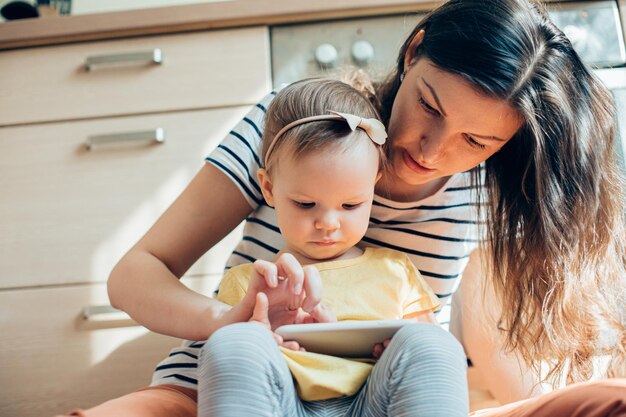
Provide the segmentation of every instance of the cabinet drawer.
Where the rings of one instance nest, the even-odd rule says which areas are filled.
[[[146,231],[180,193],[204,163],[203,159],[242,117],[249,110],[248,106],[232,108],[64,123],[44,124],[0,129],[0,173],[0,288],[6,288],[105,281],[116,262]],[[88,135],[125,132],[145,131],[158,128],[165,130],[164,143],[142,142],[131,144],[106,144],[87,150],[84,144]],[[190,270],[189,274],[220,273],[238,232],[234,232],[231,238],[209,252]]]
[[[0,416],[31,417],[50,416],[66,412],[75,407],[86,408],[132,391],[150,383],[151,375],[157,363],[165,357],[171,348],[180,344],[180,340],[152,333],[140,326],[116,327],[114,322],[90,322],[83,319],[82,310],[85,305],[109,304],[104,284],[48,289],[8,290],[0,291],[0,387]],[[217,277],[186,280],[187,285],[201,292],[210,293]]]
[[[10,51],[0,53],[0,74],[11,83],[5,82],[0,92],[0,126],[28,123],[155,112],[170,110],[191,109],[252,104],[270,89],[269,53],[268,32],[266,27],[249,28],[142,38]],[[158,48],[162,55],[162,65],[144,60],[114,64],[98,64],[88,71],[85,66],[87,57],[133,53],[150,53]]]

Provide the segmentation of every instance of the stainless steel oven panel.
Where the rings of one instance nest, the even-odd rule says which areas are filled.
[[[623,65],[626,61],[626,53],[624,45],[624,36],[620,19],[620,14],[617,2],[613,0],[605,0],[603,1],[594,1],[561,3],[549,6],[549,13],[552,20],[567,36],[582,59],[593,66],[602,67]]]
[[[338,68],[349,66],[363,67],[374,79],[387,74],[394,66],[399,48],[423,15],[416,13],[390,16],[278,26],[271,27],[273,82],[275,87],[307,77],[328,75]]]
[[[273,82],[275,87],[306,77],[327,75],[337,68],[353,65],[365,68],[372,77],[376,78],[389,72],[395,63],[397,51],[406,37],[424,15],[416,13],[410,14],[275,26],[271,28]],[[572,41],[575,48],[586,62],[596,67],[620,66],[626,63],[625,41],[621,23],[619,7],[622,7],[622,19],[626,19],[626,0],[602,0],[598,1],[578,1],[562,3],[548,3],[549,14],[554,21]]]

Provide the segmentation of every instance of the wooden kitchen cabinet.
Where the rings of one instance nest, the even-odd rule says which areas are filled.
[[[2,333],[0,340],[1,366],[0,415],[10,417],[32,416],[47,417],[67,412],[76,407],[85,408],[125,394],[150,383],[152,373],[157,363],[167,356],[170,349],[181,342],[177,339],[156,334],[142,327],[129,325],[127,318],[110,315],[110,319],[98,319],[86,320],[82,313],[84,307],[108,303],[105,283],[80,286],[36,288],[0,292],[0,326]],[[187,285],[201,292],[210,292],[220,275],[183,280]]]
[[[107,306],[106,279],[115,262],[139,239],[191,180],[206,156],[257,101],[271,90],[268,27],[258,27],[200,32],[13,50],[0,52],[0,73],[5,81],[0,94],[0,313],[0,415],[15,417],[51,416],[76,407],[86,408],[149,383],[153,368],[179,340],[151,333],[123,316],[113,320],[85,320],[83,309],[90,306]],[[226,259],[240,232],[236,231],[198,261],[182,280],[196,290],[210,295],[218,282]],[[163,64],[140,62],[97,66],[87,71],[84,65],[87,56],[147,51],[159,48],[163,55]],[[123,141],[102,144],[102,135],[114,135]],[[139,136],[146,140],[125,141]]]
[[[270,83],[269,64],[269,42],[266,27],[251,28],[106,41],[8,51],[0,53],[0,73],[3,77],[0,105],[0,126],[39,122],[125,115],[188,109],[196,109],[250,104],[267,92]],[[90,71],[84,67],[89,57],[104,61],[122,61],[94,65]],[[158,49],[163,63],[154,63],[148,58]]]
[[[30,125],[0,129],[1,168],[0,187],[3,203],[0,208],[0,289],[35,286],[104,282],[115,263],[145,232],[178,195],[204,163],[203,159],[244,115],[249,107],[237,107],[58,123]],[[135,132],[155,133],[159,129],[164,138],[163,143],[147,140],[96,145],[90,150],[84,145],[91,135],[120,134],[124,140]],[[188,272],[194,274],[221,273],[224,255],[211,251]]]

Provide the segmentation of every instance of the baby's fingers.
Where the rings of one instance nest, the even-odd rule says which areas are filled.
[[[312,311],[320,302],[322,298],[322,292],[323,288],[318,269],[311,265],[303,267],[304,277],[304,287],[306,296],[302,304],[302,309],[307,312]]]
[[[336,317],[323,303],[319,303],[309,312],[310,316],[314,318],[316,322],[322,323],[335,322],[337,321]]]
[[[288,306],[289,310],[296,310],[301,306],[302,300],[301,294],[303,289],[304,277],[304,272],[302,267],[295,257],[288,253],[283,253],[276,261],[279,276],[287,277],[289,286],[291,293],[290,301]]]
[[[303,350],[300,346],[298,342],[294,341],[283,341],[282,346],[290,350],[297,351]]]
[[[278,284],[278,268],[274,263],[262,260],[256,260],[253,265],[253,276],[248,291],[252,290],[257,292],[266,288],[264,287],[275,288]]]
[[[387,348],[391,341],[391,338],[387,338],[389,339],[385,339],[382,343],[378,343],[374,346],[373,355],[377,359],[381,357],[385,349]]]
[[[272,332],[272,334],[276,342],[279,346],[284,344],[284,339],[278,334],[274,332]]]
[[[385,348],[384,348],[383,344],[379,343],[378,343],[374,345],[373,354],[374,358],[379,359],[384,351]]]

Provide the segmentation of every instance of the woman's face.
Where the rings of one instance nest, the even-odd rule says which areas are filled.
[[[441,70],[426,58],[421,58],[407,65],[405,77],[400,87],[393,105],[388,131],[390,139],[390,161],[392,166],[395,186],[406,189],[471,169],[487,159],[505,145],[521,126],[522,121],[518,114],[507,102],[486,96],[476,90],[460,76]]]

